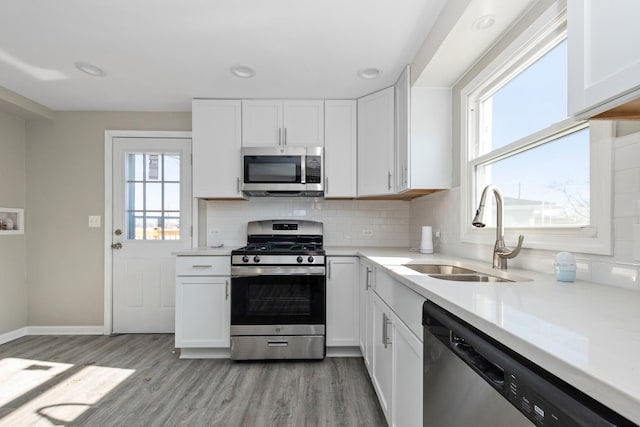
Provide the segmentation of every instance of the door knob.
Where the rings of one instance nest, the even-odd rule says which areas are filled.
[[[118,250],[122,249],[122,243],[112,243],[111,246],[112,249]]]
[[[116,229],[114,232],[115,235],[118,236],[122,235],[122,230],[120,229]]]

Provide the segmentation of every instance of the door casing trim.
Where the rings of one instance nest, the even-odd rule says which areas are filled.
[[[104,168],[105,172],[104,189],[105,202],[104,219],[104,320],[103,332],[105,336],[112,334],[112,311],[113,307],[112,300],[112,288],[113,284],[111,248],[111,231],[113,228],[112,207],[113,201],[112,193],[113,163],[113,156],[112,151],[114,138],[179,138],[192,139],[192,131],[139,131],[117,130],[105,130],[105,150],[104,155],[105,161]],[[192,211],[192,224],[194,225],[193,236],[197,236],[195,226],[197,223],[197,209]],[[193,242],[195,237],[191,237]]]

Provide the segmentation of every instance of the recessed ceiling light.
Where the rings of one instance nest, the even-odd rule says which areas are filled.
[[[252,68],[248,66],[244,65],[237,65],[230,68],[231,73],[237,77],[242,78],[250,78],[254,76],[256,71]]]
[[[374,79],[378,78],[381,74],[381,73],[380,69],[373,67],[368,68],[362,69],[358,71],[358,76],[363,79]]]
[[[485,30],[491,27],[495,24],[496,20],[494,15],[485,15],[475,20],[472,26],[475,30],[481,31]]]
[[[106,76],[106,73],[99,67],[95,65],[86,62],[82,62],[80,61],[75,63],[76,68],[77,68],[81,71],[90,75],[93,76],[99,77]]]

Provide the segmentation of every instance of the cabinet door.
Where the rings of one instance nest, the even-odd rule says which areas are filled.
[[[394,139],[395,135],[394,124],[395,119],[394,102],[394,88],[390,87],[362,98],[358,99],[358,196],[372,196],[389,194],[393,193],[393,187]]]
[[[371,376],[371,351],[373,339],[373,331],[371,323],[372,315],[372,301],[371,297],[374,277],[374,269],[372,265],[365,261],[361,261],[360,266],[359,285],[359,337],[361,350],[366,367]]]
[[[423,426],[422,398],[423,394],[423,344],[396,315],[392,314],[393,375],[391,425],[400,427]]]
[[[229,277],[213,276],[206,277],[190,276],[178,276],[176,283],[176,348],[230,348],[230,322]]]
[[[325,101],[325,142],[324,146],[325,178],[325,198],[351,198],[356,197],[357,143],[357,117],[356,100],[338,100],[336,101]]]
[[[236,100],[192,100],[192,138],[193,172],[193,197],[218,198],[241,198],[240,185],[241,163],[240,151],[241,145],[241,102]]]
[[[410,66],[408,65],[400,76],[395,85],[396,136],[395,145],[395,181],[394,179],[395,192],[402,192],[410,188],[410,182],[409,159],[410,153],[409,149],[410,145],[410,101],[411,90],[410,83]]]
[[[283,144],[283,104],[281,100],[242,100],[242,145],[251,147],[264,146],[277,146]]]
[[[385,303],[373,292],[371,292],[372,305],[371,322],[373,329],[372,358],[372,381],[383,411],[388,422],[390,422],[392,410],[393,370],[393,347],[392,336],[390,332],[392,328],[390,315],[391,311]]]
[[[327,262],[327,302],[326,306],[327,314],[326,322],[327,330],[326,334],[327,346],[359,346],[359,340],[359,263],[358,257],[328,257]]]
[[[617,0],[614,7],[611,2],[597,0],[568,0],[568,36],[569,114],[585,118],[601,112],[640,96],[640,51],[637,47],[637,42],[640,38],[640,28],[637,21],[640,11],[640,3],[636,0]]]
[[[324,102],[316,100],[288,100],[284,102],[283,143],[288,146],[324,147]]]

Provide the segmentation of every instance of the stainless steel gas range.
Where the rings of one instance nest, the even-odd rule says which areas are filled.
[[[233,251],[231,259],[231,358],[237,360],[262,359],[323,359],[325,355],[326,293],[325,258],[323,247],[323,224],[319,222],[299,220],[266,220],[249,222],[247,230],[247,246]]]

